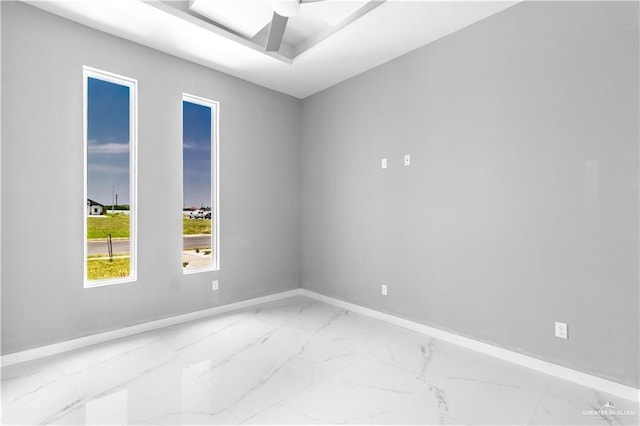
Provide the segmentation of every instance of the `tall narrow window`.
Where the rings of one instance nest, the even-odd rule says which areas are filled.
[[[85,287],[132,281],[136,279],[136,137],[137,132],[136,111],[136,80],[85,67],[84,74],[85,202]]]
[[[185,273],[217,269],[219,265],[219,221],[217,195],[217,131],[218,103],[190,95],[183,95],[183,251],[182,264]]]

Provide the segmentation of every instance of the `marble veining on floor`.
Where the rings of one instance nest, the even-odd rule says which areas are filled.
[[[513,424],[596,425],[639,424],[638,404],[564,381],[386,323],[300,296],[268,303],[256,307],[175,326],[39,360],[2,368],[2,424],[304,424]]]

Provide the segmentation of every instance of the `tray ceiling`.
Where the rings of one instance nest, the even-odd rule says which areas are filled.
[[[264,45],[272,11],[268,0],[255,0],[255,11],[243,15],[240,5],[244,0],[149,1],[133,0],[89,0],[33,1],[23,0],[28,4],[94,28],[209,67],[274,90],[300,98],[304,98],[463,28],[511,6],[519,1],[408,1],[330,0],[314,3],[304,3],[288,25],[280,52],[265,52]],[[229,8],[208,8],[203,4],[219,2],[236,3]]]

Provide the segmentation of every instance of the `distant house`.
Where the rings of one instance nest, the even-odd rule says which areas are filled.
[[[93,200],[89,199],[87,199],[87,214],[90,215],[103,215],[104,211],[104,205],[101,204]]]

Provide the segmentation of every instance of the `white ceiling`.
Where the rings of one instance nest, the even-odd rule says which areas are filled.
[[[297,55],[283,55],[265,52],[254,43],[159,1],[123,0],[58,0],[36,1],[24,0],[26,3],[97,29],[162,51],[299,98],[304,98],[474,23],[507,8],[520,1],[471,1],[389,0]]]
[[[202,24],[202,19],[209,19],[215,30],[223,29],[222,35],[232,39],[243,38],[246,46],[252,47],[259,52],[291,64],[295,58],[385,2],[387,0],[303,0],[296,13],[288,19],[281,46],[278,53],[266,53],[265,48],[274,12],[273,1],[284,1],[295,4],[296,0],[163,0],[150,3],[182,19],[186,19]]]
[[[264,0],[258,0],[249,2],[240,0],[219,0],[215,1],[207,0],[192,0],[189,4],[189,9],[218,22],[219,22],[247,36],[252,37],[256,35],[270,21],[273,11],[268,1]]]

